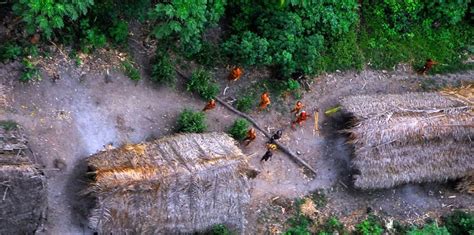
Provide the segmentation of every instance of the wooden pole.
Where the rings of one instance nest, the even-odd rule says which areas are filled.
[[[248,115],[239,111],[226,102],[220,98],[216,96],[215,100],[231,111],[240,116],[248,120],[255,128],[261,132],[269,139],[272,137],[271,134],[266,131],[261,127],[258,124],[255,120]],[[274,142],[282,152],[283,152],[289,156],[291,160],[300,165],[303,166],[309,170],[315,175],[317,175],[317,174],[316,170],[311,167],[308,163],[296,155],[285,146],[275,140]],[[188,80],[189,78],[182,73],[178,70],[175,71],[182,77]]]

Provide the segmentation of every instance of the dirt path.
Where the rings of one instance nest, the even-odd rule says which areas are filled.
[[[146,79],[135,84],[116,70],[111,72],[111,82],[107,82],[103,73],[87,73],[81,77],[81,69],[71,64],[64,64],[57,69],[61,79],[54,83],[45,74],[43,81],[30,84],[17,83],[20,67],[18,63],[0,66],[0,81],[7,89],[8,110],[0,119],[12,119],[23,125],[29,137],[32,150],[36,153],[37,162],[44,165],[48,180],[48,198],[49,208],[47,221],[41,234],[90,234],[85,219],[87,208],[91,206],[91,201],[79,194],[85,186],[86,157],[102,149],[111,142],[115,147],[128,142],[134,143],[171,134],[176,117],[183,107],[202,108],[205,102],[179,88],[175,90],[150,84]],[[347,221],[360,217],[368,206],[389,216],[416,220],[433,211],[439,212],[458,207],[474,209],[474,197],[455,193],[448,186],[430,185],[408,185],[393,189],[370,192],[363,192],[350,188],[349,150],[344,138],[331,134],[332,128],[321,115],[320,123],[323,133],[313,132],[313,121],[307,122],[305,128],[289,129],[292,115],[273,111],[269,113],[250,113],[259,123],[270,131],[285,129],[282,143],[301,153],[302,157],[319,172],[316,178],[309,178],[303,174],[302,169],[298,167],[283,154],[277,152],[271,161],[263,163],[259,161],[264,152],[264,137],[242,150],[251,157],[251,164],[262,171],[255,181],[249,217],[249,233],[266,231],[268,225],[256,223],[259,212],[273,197],[295,198],[317,189],[325,190],[328,198],[328,213],[339,215]],[[368,71],[331,74],[319,77],[312,86],[312,92],[305,94],[303,101],[311,112],[317,107],[323,110],[336,104],[340,97],[353,94],[376,93],[396,93],[421,90],[418,85],[421,79],[402,68],[392,73]],[[208,113],[209,131],[225,131],[236,117],[221,106]],[[450,82],[463,81],[473,81],[474,71],[461,74],[442,76],[434,76],[435,80]],[[217,70],[217,77],[224,77],[225,71]],[[287,107],[294,105],[288,100]],[[241,78],[241,83],[248,82]]]

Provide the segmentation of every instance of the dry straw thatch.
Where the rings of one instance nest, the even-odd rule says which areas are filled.
[[[41,224],[46,207],[46,196],[45,177],[37,167],[33,165],[28,157],[29,150],[26,145],[26,138],[21,134],[21,130],[17,128],[7,130],[4,126],[0,125],[0,234],[33,234]]]
[[[470,194],[474,194],[474,171],[471,172],[471,173],[466,176],[461,180],[457,186],[457,189],[462,192],[465,192]]]
[[[363,189],[376,188],[386,188],[405,183],[418,182],[444,181],[448,179],[455,179],[465,176],[474,169],[474,150],[473,146],[474,132],[474,115],[472,102],[474,86],[466,86],[459,89],[451,89],[438,93],[413,93],[394,95],[367,95],[348,97],[344,98],[341,103],[345,110],[353,115],[356,123],[349,131],[351,135],[350,143],[354,146],[355,156],[351,164],[361,173],[355,176],[355,186]]]
[[[97,199],[97,206],[92,212],[89,220],[90,226],[101,234],[165,234],[188,233],[206,230],[215,224],[222,223],[244,229],[244,221],[243,217],[244,209],[250,198],[249,193],[250,186],[248,173],[253,171],[248,167],[246,158],[236,145],[234,140],[224,133],[207,133],[178,135],[137,145],[129,145],[116,149],[101,152],[92,156],[87,160],[90,166],[95,173],[95,180],[89,190]]]

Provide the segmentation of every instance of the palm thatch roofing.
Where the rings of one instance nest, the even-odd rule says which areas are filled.
[[[135,145],[126,145],[120,148],[100,152],[92,156],[87,160],[89,165],[95,173],[95,180],[88,191],[97,197],[97,205],[92,211],[89,221],[91,227],[101,234],[165,234],[188,233],[206,230],[216,224],[226,224],[241,230],[244,230],[244,210],[250,198],[249,191],[250,187],[249,174],[255,172],[249,168],[246,157],[236,145],[235,140],[223,133],[207,133],[203,134],[183,134]]]
[[[0,125],[0,234],[33,234],[42,223],[47,204],[46,197],[45,177],[36,165],[32,164],[29,158],[29,152],[26,139],[19,128],[15,127]]]
[[[363,189],[392,187],[398,184],[439,181],[461,178],[474,170],[474,150],[473,146],[474,132],[474,86],[470,85],[457,89],[449,89],[436,93],[416,93],[381,95],[365,95],[342,98],[341,104],[346,112],[354,116],[355,125],[347,131],[351,134],[350,143],[354,145],[355,155],[352,161],[353,167],[358,170],[359,174],[355,175],[355,186]]]
[[[474,170],[467,175],[468,176],[463,177],[461,181],[458,183],[457,188],[460,192],[466,192],[464,193],[474,194]]]

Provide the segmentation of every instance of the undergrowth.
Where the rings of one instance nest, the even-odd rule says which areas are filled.
[[[201,133],[207,130],[206,118],[205,114],[202,112],[196,112],[190,109],[184,109],[180,114],[177,121],[177,125],[176,130],[177,132],[196,133]]]
[[[246,134],[250,124],[247,120],[242,118],[239,118],[235,120],[233,124],[228,131],[231,136],[235,139],[239,141],[243,141],[246,136]]]
[[[133,81],[137,81],[141,79],[140,73],[138,69],[134,66],[134,64],[128,60],[126,60],[122,62],[122,68],[126,76],[127,76]]]
[[[219,92],[219,87],[216,81],[212,78],[210,73],[207,71],[203,69],[199,69],[192,73],[191,78],[187,84],[187,90],[190,91],[195,92],[201,96],[204,100],[207,100],[214,99]]]

